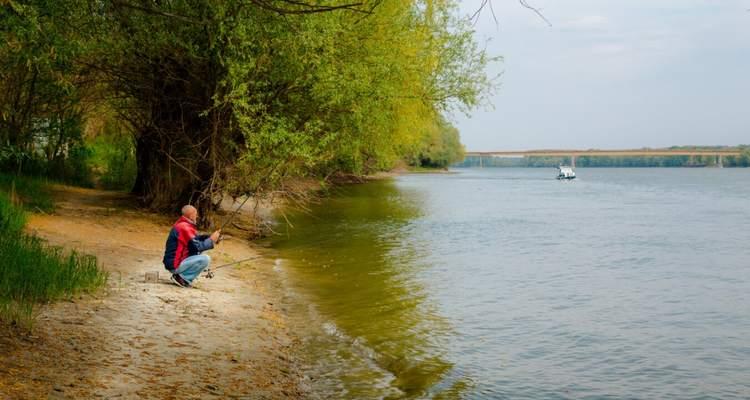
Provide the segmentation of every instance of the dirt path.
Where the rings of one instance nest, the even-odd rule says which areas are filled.
[[[201,279],[194,289],[183,289],[167,282],[168,275],[161,265],[163,246],[172,221],[164,217],[138,211],[132,205],[132,199],[116,193],[56,186],[55,193],[57,208],[54,215],[33,215],[27,228],[54,244],[96,255],[104,269],[110,272],[108,288],[95,298],[88,297],[59,303],[43,309],[32,336],[20,337],[0,332],[0,398],[38,399],[43,398],[191,399],[206,398],[277,399],[304,398],[303,383],[292,355],[296,342],[286,327],[284,311],[273,305],[280,291],[268,260],[223,269],[211,280]],[[209,253],[215,264],[254,256],[254,250],[241,239],[231,237]],[[146,283],[143,278],[146,271],[160,271],[161,283]]]

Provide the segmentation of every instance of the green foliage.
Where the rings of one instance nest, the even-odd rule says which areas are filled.
[[[99,269],[95,257],[79,254],[75,252],[65,253],[59,248],[50,246],[35,236],[3,234],[0,238],[0,255],[4,261],[0,265],[0,321],[29,328],[33,322],[34,312],[36,305],[91,292],[103,286],[106,281],[106,274]]]
[[[47,175],[60,181],[66,183],[84,187],[93,187],[93,181],[89,165],[89,160],[92,155],[92,151],[84,144],[74,146],[70,149],[64,162],[54,165],[48,170]]]
[[[3,195],[0,192],[0,230],[3,234],[16,235],[21,232],[26,222],[25,214],[21,208],[14,206],[9,196]]]
[[[740,145],[742,146],[738,146],[742,151],[740,156],[734,157],[726,157],[724,161],[724,166],[729,167],[750,167],[750,146],[744,145]]]
[[[461,143],[458,130],[454,127],[444,118],[440,117],[435,123],[427,126],[423,129],[423,133],[419,141],[411,151],[411,154],[407,153],[406,159],[410,165],[419,167],[436,168],[445,168],[464,159],[464,149]]]
[[[0,173],[0,194],[4,192],[13,199],[21,203],[26,210],[33,211],[37,211],[50,212],[54,211],[54,203],[49,192],[48,187],[49,181],[45,178],[13,175],[15,174]]]
[[[457,133],[446,127],[440,115],[451,110],[465,111],[479,104],[492,86],[483,69],[491,59],[475,45],[468,19],[457,17],[457,3],[449,0],[369,1],[339,9],[311,2],[267,2],[188,0],[153,2],[64,0],[11,1],[0,7],[0,36],[8,45],[0,50],[0,142],[9,150],[0,152],[0,164],[4,169],[90,186],[98,174],[103,187],[123,189],[129,187],[154,208],[167,208],[188,200],[205,210],[225,194],[277,192],[290,177],[326,177],[339,172],[364,174],[390,168],[404,158],[422,158],[427,165],[444,165],[457,156]],[[132,145],[91,134],[90,124],[104,108],[134,135]],[[107,106],[95,104],[104,99]]]
[[[718,167],[718,158],[714,155],[700,155],[696,156],[678,155],[673,156],[582,156],[576,157],[576,167],[628,167],[632,168],[651,167]],[[516,157],[512,158],[498,157],[482,157],[482,166],[487,167],[540,167],[547,168],[562,165],[571,165],[571,157],[535,157]],[[750,151],[744,149],[740,156],[724,156],[722,162],[723,167],[750,167]],[[480,165],[479,159],[476,155],[466,158],[454,166],[463,167],[476,167]],[[709,147],[684,146],[686,147],[672,147],[673,150],[728,150],[723,146]]]
[[[85,51],[82,33],[86,31],[86,1],[29,0],[7,2],[0,6],[0,39],[5,45],[0,48],[0,145],[0,167],[5,170],[14,170],[18,173],[49,176],[59,180],[87,185],[88,179],[82,166],[85,157],[82,140],[84,107],[82,101],[90,91],[93,81],[81,68],[80,60]]]
[[[474,47],[468,27],[452,16],[453,4],[449,2],[384,2],[378,6],[376,13],[365,17],[348,14],[329,14],[303,19],[295,31],[281,30],[267,37],[268,45],[261,49],[233,52],[242,57],[232,58],[228,83],[232,85],[231,99],[238,99],[235,114],[248,144],[243,171],[247,171],[267,157],[283,164],[280,176],[304,173],[325,174],[337,171],[366,173],[388,168],[401,158],[423,156],[428,165],[442,165],[455,160],[460,149],[456,131],[449,128],[438,112],[453,107],[471,107],[478,103],[489,83],[482,73],[488,57]],[[264,81],[250,74],[265,74],[271,87],[279,87],[284,99],[274,98],[270,102],[255,96],[245,96],[248,81],[256,83]],[[270,53],[248,57],[259,50]],[[285,49],[273,54],[273,49]]]
[[[129,191],[133,186],[137,172],[136,167],[134,143],[131,136],[122,133],[107,130],[102,134],[97,136],[88,143],[91,154],[86,169],[90,170],[98,179],[98,185],[105,189]]]
[[[0,275],[0,322],[28,329],[33,325],[36,307],[40,304],[94,291],[106,284],[107,274],[100,270],[95,257],[71,252],[66,253],[57,247],[50,246],[38,238],[22,232],[25,218],[23,210],[13,203],[9,193],[0,191]],[[22,188],[34,188],[35,183],[18,185]]]
[[[465,110],[478,104],[492,84],[484,75],[484,65],[491,60],[475,46],[468,21],[457,17],[454,1],[366,1],[356,8],[373,12],[346,11],[303,13],[314,8],[303,2],[284,4],[299,15],[237,0],[219,1],[179,0],[166,3],[149,3],[148,7],[132,7],[122,3],[105,3],[102,31],[95,57],[110,72],[108,80],[121,96],[114,108],[127,109],[135,130],[139,172],[134,189],[153,206],[173,206],[178,195],[190,199],[209,199],[225,193],[277,191],[288,178],[311,176],[324,177],[339,172],[362,174],[390,168],[421,140],[423,131],[438,123],[440,113],[452,109]]]

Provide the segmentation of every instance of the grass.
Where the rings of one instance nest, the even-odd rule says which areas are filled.
[[[64,252],[61,248],[50,245],[37,237],[23,233],[23,229],[26,219],[25,212],[13,196],[13,188],[19,188],[20,197],[24,197],[31,193],[36,193],[40,196],[45,196],[43,186],[38,186],[39,182],[16,177],[17,185],[10,185],[11,191],[0,190],[0,322],[30,330],[33,326],[35,315],[39,305],[95,291],[105,285],[108,275],[100,269],[95,257],[75,252]]]
[[[26,222],[26,217],[23,210],[13,205],[11,199],[12,196],[6,195],[0,195],[0,234],[4,237],[8,235],[16,235],[20,234]]]
[[[0,173],[0,192],[4,192],[8,194],[15,203],[17,197],[20,201],[25,209],[29,211],[37,211],[50,212],[54,210],[54,203],[48,190],[49,180],[45,178],[21,176],[5,173]]]

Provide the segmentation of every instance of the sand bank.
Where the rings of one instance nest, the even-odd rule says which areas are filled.
[[[306,397],[305,382],[294,354],[299,342],[288,328],[285,311],[277,300],[282,292],[269,260],[260,259],[242,266],[221,269],[213,280],[201,279],[194,289],[182,289],[170,283],[161,262],[164,243],[173,219],[138,210],[130,197],[117,193],[55,186],[56,212],[50,215],[36,214],[30,218],[27,229],[54,244],[96,255],[102,267],[111,273],[107,289],[97,295],[62,302],[44,307],[31,334],[21,336],[0,330],[0,398],[36,399],[41,398],[143,398],[166,399],[215,398],[282,399]],[[258,255],[245,239],[231,236],[210,253],[215,265]],[[161,283],[145,282],[144,273],[160,271]]]

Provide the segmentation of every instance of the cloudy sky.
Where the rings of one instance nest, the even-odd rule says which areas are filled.
[[[494,107],[474,110],[469,117],[456,114],[453,119],[468,150],[507,150],[553,148],[637,148],[692,144],[707,145],[750,144],[750,0],[526,0],[540,8],[552,27],[514,0],[492,0],[498,23],[494,21],[489,10],[485,8],[475,24],[476,36],[492,55],[502,56],[504,61],[489,68],[490,75],[502,72],[500,87],[490,100]],[[462,0],[461,13],[467,15],[473,13],[482,0]]]

